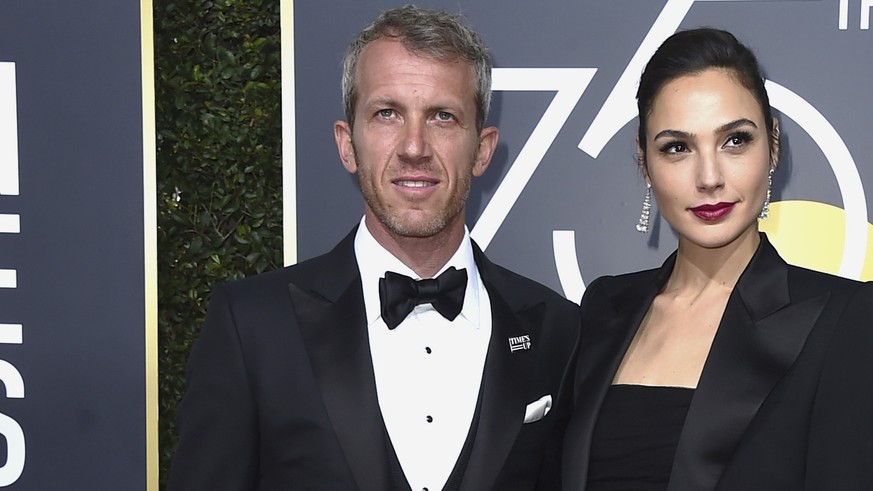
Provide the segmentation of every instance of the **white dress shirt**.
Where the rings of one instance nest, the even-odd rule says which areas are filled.
[[[430,304],[418,305],[396,329],[389,330],[382,319],[378,287],[379,281],[388,270],[421,280],[413,271],[381,246],[371,234],[362,219],[355,238],[355,252],[360,271],[379,406],[391,441],[404,473],[413,491],[426,489],[433,491],[441,490],[452,471],[466,439],[476,408],[491,331],[491,310],[488,294],[480,278],[473,256],[468,229],[459,248],[438,274],[452,266],[467,270],[468,278],[462,311],[454,321],[445,320]]]

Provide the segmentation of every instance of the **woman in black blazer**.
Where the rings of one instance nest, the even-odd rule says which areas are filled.
[[[662,214],[679,236],[678,250],[658,269],[598,279],[589,286],[582,301],[583,330],[576,376],[576,408],[565,435],[563,469],[564,490],[628,490],[835,491],[873,489],[873,286],[785,264],[756,225],[768,212],[771,176],[778,166],[779,126],[773,117],[758,64],[752,52],[726,31],[699,29],[674,34],[656,52],[643,73],[637,94],[640,122],[638,141],[639,165],[649,186],[638,230],[647,231],[650,194],[654,194]]]

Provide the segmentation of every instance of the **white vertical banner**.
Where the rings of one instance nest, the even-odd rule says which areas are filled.
[[[19,195],[18,158],[18,143],[17,120],[15,64],[11,62],[0,62],[0,195]]]

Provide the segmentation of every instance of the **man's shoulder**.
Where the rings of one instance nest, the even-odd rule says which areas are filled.
[[[545,303],[565,308],[576,308],[577,305],[550,288],[537,281],[491,261],[483,254],[480,258],[485,259],[480,266],[480,271],[483,275],[486,286],[495,289],[512,305],[524,305],[540,303]]]
[[[246,277],[220,285],[221,288],[236,295],[244,294],[255,295],[278,290],[286,292],[289,284],[304,284],[321,279],[338,279],[337,275],[341,272],[345,274],[355,274],[357,266],[352,248],[346,237],[331,250],[327,252],[292,265]]]

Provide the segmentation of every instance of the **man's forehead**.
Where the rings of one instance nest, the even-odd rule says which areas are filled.
[[[373,52],[408,55],[423,62],[451,65],[458,64],[466,65],[474,73],[474,64],[448,49],[440,49],[436,47],[420,46],[410,43],[408,39],[402,37],[384,36],[371,41],[363,48],[360,55],[357,70],[359,71],[368,59],[372,62]]]

